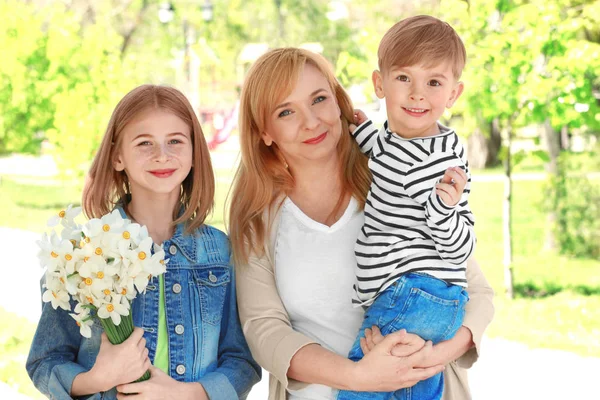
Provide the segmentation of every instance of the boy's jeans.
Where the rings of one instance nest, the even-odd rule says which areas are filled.
[[[430,340],[435,344],[453,337],[462,324],[465,305],[468,300],[468,294],[462,287],[449,284],[443,281],[421,273],[409,273],[402,276],[378,296],[374,303],[368,308],[357,338],[349,354],[349,358],[354,361],[358,361],[364,356],[360,346],[360,338],[364,336],[364,329],[377,325],[384,335],[403,329],[418,335],[425,340]],[[420,400],[428,400],[441,399],[443,388],[443,374],[440,373],[424,381],[418,382],[415,386],[393,392],[362,392],[340,391],[337,400],[379,399]]]

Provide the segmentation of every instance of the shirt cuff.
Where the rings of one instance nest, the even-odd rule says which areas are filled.
[[[429,198],[428,203],[428,214],[430,218],[434,221],[438,221],[443,219],[449,216],[456,208],[458,204],[453,206],[448,206],[440,197],[436,192],[435,187],[434,187]]]
[[[227,377],[222,372],[210,372],[202,377],[199,381],[208,395],[210,400],[223,400],[236,399],[239,397],[237,393]]]
[[[89,371],[78,363],[68,362],[67,363],[55,365],[52,369],[48,382],[48,393],[51,394],[53,399],[62,400],[72,399],[70,395],[74,379],[78,374]]]

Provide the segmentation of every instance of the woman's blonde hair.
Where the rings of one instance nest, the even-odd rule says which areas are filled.
[[[361,152],[348,132],[348,123],[353,120],[353,109],[351,100],[337,80],[328,61],[320,55],[299,48],[282,48],[269,51],[258,59],[249,71],[242,88],[240,109],[239,128],[241,156],[241,162],[236,173],[230,195],[229,232],[236,263],[247,263],[251,251],[262,256],[268,233],[268,222],[263,219],[266,210],[271,210],[276,204],[277,200],[290,193],[294,186],[294,181],[275,143],[267,147],[260,136],[265,129],[267,119],[277,105],[293,91],[304,66],[309,64],[317,68],[327,79],[341,111],[342,134],[337,146],[338,154],[340,158],[340,175],[342,186],[342,193],[332,214],[337,213],[342,206],[346,194],[352,194],[363,208],[370,182],[370,175],[367,165],[367,159]]]
[[[182,183],[180,202],[173,211],[174,225],[186,223],[185,233],[191,233],[203,224],[207,216],[213,210],[215,183],[209,152],[200,124],[187,98],[177,89],[165,86],[149,85],[142,85],[129,92],[117,105],[111,116],[107,129],[89,172],[83,193],[82,205],[85,215],[89,218],[98,218],[110,212],[117,204],[121,204],[127,212],[128,195],[130,195],[128,179],[125,171],[115,171],[114,162],[122,141],[122,132],[125,126],[141,114],[150,110],[162,110],[173,114],[186,123],[190,128],[193,151],[192,170]],[[178,217],[181,205],[185,211]]]

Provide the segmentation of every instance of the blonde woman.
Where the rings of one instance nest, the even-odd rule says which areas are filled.
[[[348,121],[352,121],[353,111],[349,98],[335,78],[329,64],[320,56],[301,49],[285,48],[270,51],[258,60],[248,74],[242,92],[240,115],[240,135],[242,160],[233,185],[230,215],[230,233],[236,265],[239,312],[242,326],[254,358],[271,374],[269,400],[334,399],[337,389],[360,391],[392,391],[410,386],[444,370],[446,382],[444,399],[466,399],[470,397],[464,367],[469,367],[477,358],[481,338],[493,315],[492,291],[476,263],[470,261],[467,275],[470,299],[463,324],[453,339],[434,346],[418,337],[402,331],[389,335],[377,345],[363,341],[364,350],[372,349],[361,361],[355,363],[345,358],[364,317],[362,309],[353,307],[351,301],[355,267],[354,244],[364,220],[363,210],[370,181],[367,161],[348,133]]]

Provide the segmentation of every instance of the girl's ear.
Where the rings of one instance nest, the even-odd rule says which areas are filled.
[[[113,166],[115,170],[119,172],[124,170],[125,168],[125,166],[121,158],[120,154],[117,154],[113,160]]]

